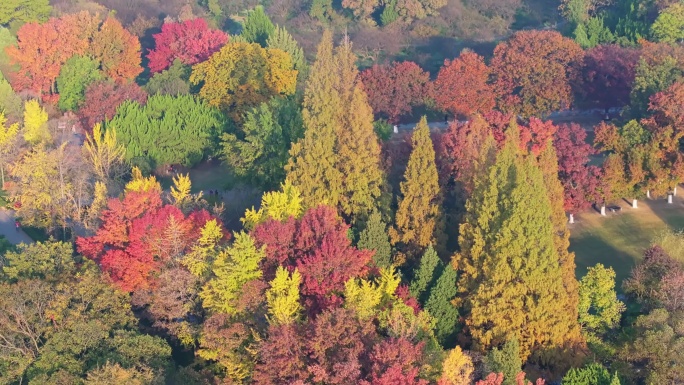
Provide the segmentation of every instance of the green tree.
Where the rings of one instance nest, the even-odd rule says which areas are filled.
[[[265,255],[264,248],[257,248],[252,237],[242,232],[235,235],[235,241],[230,247],[219,254],[214,261],[211,268],[213,276],[205,285],[200,295],[203,300],[203,306],[215,312],[232,315],[238,312],[237,302],[242,292],[244,285],[251,281],[261,278],[262,274],[259,264]]]
[[[422,303],[424,303],[429,293],[429,290],[434,284],[438,274],[444,269],[444,265],[437,254],[432,245],[429,245],[420,260],[420,263],[418,269],[415,273],[414,277],[410,284],[409,288],[411,295],[417,299]]]
[[[617,375],[611,375],[605,367],[596,363],[592,363],[580,368],[573,368],[569,370],[562,380],[563,385],[621,385]]]
[[[190,90],[189,79],[191,71],[190,67],[183,64],[179,59],[175,59],[172,65],[167,69],[161,72],[154,74],[145,87],[149,95],[155,95],[155,94],[176,96],[189,94]]]
[[[475,190],[466,205],[467,211],[460,229],[459,243],[461,251],[454,256],[453,264],[462,273],[458,288],[465,294],[464,303],[466,323],[477,350],[484,351],[512,339],[519,339],[522,359],[541,348],[559,348],[579,340],[579,326],[573,312],[569,308],[570,297],[563,283],[563,274],[554,241],[551,207],[541,171],[531,156],[524,157],[520,154],[518,128],[513,124],[508,130],[506,142],[496,158],[496,162],[475,179]]]
[[[364,229],[360,234],[359,240],[357,246],[359,249],[372,250],[375,252],[373,258],[375,265],[381,268],[389,268],[392,264],[392,250],[386,230],[387,226],[382,220],[381,214],[376,211],[376,212],[371,213]]]
[[[455,336],[458,331],[459,312],[452,302],[458,293],[457,284],[457,272],[453,269],[451,265],[447,265],[442,271],[440,276],[430,290],[429,295],[424,307],[432,317],[436,319],[435,330],[435,336],[443,347],[452,347],[456,345]]]
[[[14,46],[18,43],[16,38],[9,29],[0,26],[0,68],[10,64],[10,61],[5,49],[10,46]]]
[[[199,162],[206,154],[211,153],[216,139],[223,129],[223,118],[219,111],[191,95],[183,95],[175,97],[166,95],[156,95],[149,98],[145,106],[133,101],[126,101],[118,108],[115,117],[106,124],[107,130],[116,129],[117,141],[126,148],[126,159],[130,160],[140,157],[153,161],[156,165],[177,164],[191,166]]]
[[[612,328],[616,327],[619,323],[622,312],[625,310],[625,306],[622,302],[618,300],[615,290],[615,271],[611,268],[605,268],[601,263],[589,268],[588,273],[581,279],[579,293],[579,323],[587,333],[600,335]]]
[[[257,43],[263,47],[266,47],[269,36],[274,33],[276,28],[264,10],[263,6],[259,5],[249,12],[242,26],[242,31],[240,36],[250,43]]]
[[[647,113],[650,97],[656,93],[665,90],[681,78],[684,73],[678,61],[675,57],[669,55],[665,55],[656,62],[648,62],[642,57],[640,60],[635,72],[635,78],[630,96],[631,102],[631,107],[636,117],[644,116]]]
[[[294,67],[298,72],[298,83],[301,83],[305,79],[308,72],[308,67],[303,50],[299,44],[285,28],[280,26],[276,25],[274,30],[270,33],[266,42],[266,46],[269,48],[279,49],[286,52],[290,55]]]
[[[486,371],[490,373],[503,373],[504,377],[503,385],[513,385],[517,384],[516,379],[516,375],[521,371],[522,361],[520,358],[520,348],[517,338],[509,339],[500,349],[495,347],[486,355],[485,363]]]
[[[273,98],[267,103],[263,103],[247,113],[241,127],[233,133],[224,133],[221,139],[222,155],[228,164],[234,168],[236,174],[248,182],[265,190],[276,189],[285,178],[284,166],[287,164],[289,151],[292,143],[300,138],[303,124],[300,111],[294,99],[286,98]]]
[[[653,24],[651,26],[651,36],[656,41],[671,43],[676,43],[684,39],[684,4],[679,2],[675,2],[660,13]]]
[[[29,22],[46,22],[52,10],[48,0],[3,0],[0,4],[0,25],[9,25],[12,30],[17,31],[22,24]]]
[[[316,60],[313,65],[304,93],[304,97],[302,113],[305,130],[303,139],[292,145],[290,153],[290,159],[287,166],[287,179],[301,191],[305,207],[311,207],[323,204],[338,206],[342,192],[342,176],[337,167],[338,159],[336,152],[336,139],[340,129],[340,124],[338,116],[341,106],[340,96],[336,88],[337,84],[336,67],[333,55],[333,46],[332,33],[326,30],[319,45]]]
[[[443,231],[443,220],[440,206],[442,199],[438,181],[438,175],[435,160],[435,154],[426,117],[424,115],[414,130],[412,137],[412,150],[404,176],[404,180],[400,185],[401,194],[395,219],[395,227],[390,230],[390,236],[394,244],[402,243],[410,249],[414,249],[426,247],[431,244],[441,247]]]
[[[72,111],[76,110],[84,99],[85,89],[93,82],[102,79],[102,75],[99,70],[100,63],[87,56],[73,56],[62,66],[59,77],[57,79],[57,85],[59,93],[59,98],[58,105],[64,111]]]

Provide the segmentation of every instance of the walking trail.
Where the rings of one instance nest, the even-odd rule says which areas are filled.
[[[31,243],[34,241],[20,228],[18,232],[15,227],[15,222],[14,211],[3,208],[0,208],[0,235],[3,235],[9,242],[13,244],[27,243]]]

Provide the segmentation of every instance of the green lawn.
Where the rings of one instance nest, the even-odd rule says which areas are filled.
[[[643,253],[650,245],[651,241],[655,235],[669,227],[678,230],[684,228],[684,201],[676,197],[673,204],[669,205],[665,200],[639,200],[639,208],[633,209],[624,201],[618,202],[623,211],[616,213],[608,213],[607,217],[602,217],[596,212],[592,210],[576,215],[576,224],[570,225],[571,237],[570,250],[575,252],[578,278],[586,274],[587,268],[598,263],[613,267],[616,272],[616,279],[618,287],[625,278],[629,276],[631,270],[637,262],[641,260]]]

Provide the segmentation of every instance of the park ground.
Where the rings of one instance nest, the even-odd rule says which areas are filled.
[[[677,230],[684,230],[684,198],[680,196],[675,196],[672,204],[668,204],[666,198],[638,200],[638,208],[633,209],[627,201],[615,202],[623,208],[619,212],[609,213],[604,218],[596,211],[591,209],[575,215],[575,224],[570,224],[571,239],[570,250],[576,253],[576,274],[579,279],[586,274],[587,268],[599,263],[612,267],[616,273],[616,281],[618,289],[624,279],[628,277],[632,268],[643,258],[644,251],[650,246],[654,236],[668,229]]]

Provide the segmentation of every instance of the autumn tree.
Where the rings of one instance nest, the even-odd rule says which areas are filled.
[[[85,93],[84,102],[78,110],[78,114],[83,125],[87,128],[91,128],[96,124],[106,120],[112,119],[115,115],[118,107],[125,101],[129,100],[144,104],[147,99],[147,93],[135,83],[118,84],[113,82],[105,81],[93,83],[85,89]]]
[[[73,56],[62,66],[59,77],[56,79],[58,92],[60,96],[58,104],[63,111],[74,111],[80,106],[84,99],[86,88],[92,83],[101,79],[98,62],[86,56]]]
[[[169,68],[176,59],[185,65],[193,65],[207,60],[211,55],[219,50],[228,40],[228,35],[222,31],[210,28],[202,17],[179,22],[164,23],[161,28],[161,32],[153,35],[155,42],[155,48],[148,53],[149,67],[152,72],[157,73]]]
[[[639,304],[644,312],[659,308],[664,308],[670,311],[682,310],[682,305],[679,295],[681,291],[678,283],[684,275],[680,262],[676,260],[665,250],[657,244],[650,247],[644,254],[644,260],[631,271],[629,278],[624,281],[623,286],[624,291]],[[679,242],[679,237],[675,237],[676,241]]]
[[[647,115],[650,97],[655,94],[666,89],[682,77],[684,71],[682,70],[684,61],[684,51],[680,46],[664,43],[653,43],[645,41],[640,41],[641,45],[641,55],[635,71],[635,77],[632,89],[630,95],[630,106],[635,117],[641,117]]]
[[[41,143],[48,144],[51,140],[51,135],[47,125],[48,121],[48,114],[43,108],[37,100],[28,100],[24,106],[24,117],[23,134],[25,141],[33,145],[36,145]]]
[[[100,63],[100,67],[104,75],[108,78],[115,81],[125,81],[132,80],[144,70],[140,65],[141,61],[141,46],[137,37],[133,35],[124,28],[119,21],[110,16],[101,25],[99,29],[93,36],[89,51],[93,58]]]
[[[569,107],[573,101],[570,82],[574,75],[572,69],[582,57],[583,51],[575,42],[554,31],[522,31],[515,34],[507,41],[499,44],[495,49],[491,65],[494,76],[499,106],[502,110],[526,116],[545,114],[555,110]]]
[[[292,95],[295,91],[297,71],[293,67],[292,58],[285,52],[278,49],[266,49],[254,43],[232,42],[227,44],[207,60],[194,66],[190,78],[192,84],[201,85],[199,96],[213,106],[218,107],[225,111],[229,111],[232,118],[237,121],[242,121],[242,113],[248,109],[268,100],[274,96]]]
[[[118,107],[116,115],[106,124],[107,130],[116,129],[118,141],[126,148],[126,159],[130,160],[137,157],[147,158],[156,165],[179,164],[191,166],[203,159],[210,151],[223,126],[223,119],[218,110],[191,95],[184,95],[176,97],[161,95],[156,95],[149,98],[145,106],[129,100]]]
[[[271,286],[266,292],[266,298],[269,309],[269,323],[273,325],[286,325],[294,323],[300,315],[302,308],[300,302],[299,287],[301,280],[301,276],[296,269],[291,273],[279,266],[274,279],[270,282]]]
[[[337,116],[341,108],[341,98],[336,89],[336,67],[333,54],[333,46],[332,33],[326,30],[318,47],[317,55],[304,91],[304,100],[302,106],[302,113],[305,129],[304,138],[292,145],[290,152],[290,159],[287,166],[287,179],[301,191],[305,206],[310,207],[322,203],[335,206],[339,203],[339,197],[342,192],[342,176],[337,168],[338,156],[335,151],[337,134],[341,131],[340,123]]]
[[[443,220],[441,216],[441,195],[438,182],[437,170],[435,164],[435,155],[426,118],[424,116],[415,129],[412,136],[412,150],[404,176],[404,180],[401,184],[401,194],[395,220],[395,226],[390,231],[390,236],[394,244],[400,243],[411,248],[418,248],[425,247],[432,243],[437,245],[442,242],[443,226]]]
[[[123,161],[125,157],[125,148],[117,141],[116,130],[112,129],[103,131],[100,124],[96,124],[93,128],[92,135],[86,133],[86,139],[83,145],[83,151],[87,160],[88,160],[100,182],[109,184],[118,182],[123,175],[124,169]]]
[[[440,385],[467,385],[472,383],[472,379],[474,368],[471,357],[458,346],[448,352],[442,366],[443,368],[442,374],[438,383]]]
[[[541,172],[533,158],[519,156],[517,128],[513,126],[509,129],[507,141],[493,164],[476,181],[474,193],[467,203],[467,213],[461,227],[459,241],[461,251],[454,256],[452,263],[461,273],[458,286],[462,293],[470,293],[464,298],[466,325],[478,350],[485,350],[514,338],[519,340],[521,348],[520,357],[525,359],[542,347],[560,347],[579,340],[579,325],[569,309],[569,296],[563,281],[558,252],[554,244],[551,208]],[[545,309],[543,315],[533,309]],[[501,236],[515,232],[515,236]]]
[[[0,112],[0,183],[0,188],[4,189],[5,183],[5,175],[7,166],[16,154],[15,153],[19,143],[19,123],[9,124],[8,123],[4,113]]]
[[[435,82],[434,97],[438,107],[455,115],[468,117],[476,113],[486,113],[495,107],[495,95],[493,86],[490,84],[491,70],[485,63],[483,57],[471,51],[465,50],[453,61],[446,60],[440,69]]]
[[[266,48],[279,49],[289,54],[292,60],[293,66],[298,73],[298,84],[303,84],[308,72],[308,64],[303,50],[300,45],[284,27],[276,25],[274,30],[269,34],[266,43]]]
[[[281,186],[279,191],[268,192],[263,194],[259,210],[255,210],[254,207],[246,210],[245,217],[240,219],[245,229],[250,230],[256,226],[269,220],[284,221],[294,218],[299,218],[303,213],[302,199],[299,190],[290,183],[286,181]]]
[[[591,106],[602,108],[620,107],[630,103],[630,94],[635,77],[635,71],[639,58],[639,51],[633,48],[616,45],[600,45],[587,51],[582,62],[578,81],[572,83],[576,93],[581,97],[581,101]]]
[[[595,152],[591,145],[586,142],[586,132],[579,125],[572,123],[559,125],[553,139],[553,143],[558,161],[558,178],[563,186],[564,196],[564,208],[566,212],[573,214],[589,206],[595,194],[598,170],[595,166],[589,166],[590,158]]]
[[[650,28],[651,35],[654,41],[670,43],[676,43],[684,39],[684,5],[678,3],[674,3],[661,11],[656,19]]]
[[[263,6],[259,5],[249,12],[243,24],[240,36],[242,38],[249,43],[256,43],[264,47],[266,47],[267,38],[275,31],[275,27],[264,10]]]
[[[413,62],[405,61],[403,62],[393,62],[388,65],[376,65],[362,72],[360,76],[372,108],[376,116],[386,117],[390,123],[396,123],[401,116],[410,114],[413,108],[423,103],[431,94],[429,78],[429,74]]]

